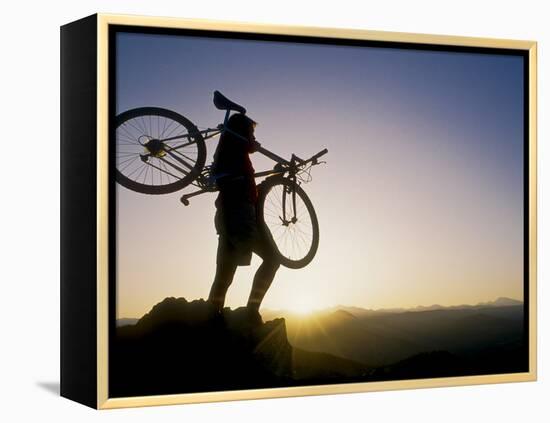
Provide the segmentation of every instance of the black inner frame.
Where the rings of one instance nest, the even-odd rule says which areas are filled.
[[[526,372],[529,372],[529,275],[529,218],[530,214],[529,199],[529,112],[529,52],[525,50],[478,47],[450,46],[402,42],[376,41],[319,37],[236,32],[226,31],[164,28],[118,25],[109,25],[108,32],[108,100],[109,114],[108,118],[109,140],[114,139],[116,131],[114,126],[116,105],[116,33],[133,33],[157,35],[171,35],[191,37],[202,37],[260,41],[271,41],[310,44],[387,48],[413,50],[519,56],[523,58],[523,77],[524,105],[523,109],[524,127],[524,194],[523,198],[524,214],[523,228],[524,232],[524,277],[523,281],[524,337]],[[109,329],[108,342],[110,357],[116,326],[116,219],[117,199],[115,185],[115,145],[109,142],[108,151],[109,162],[108,171],[108,252],[108,276],[108,325]]]

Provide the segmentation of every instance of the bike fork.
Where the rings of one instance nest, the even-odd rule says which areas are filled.
[[[282,194],[282,207],[283,215],[281,220],[284,226],[288,226],[290,223],[294,223],[297,221],[296,212],[296,178],[290,178],[292,183],[290,187],[284,186]],[[287,189],[290,189],[291,198],[292,202],[292,211],[293,217],[289,220],[287,220],[286,215],[286,205]]]

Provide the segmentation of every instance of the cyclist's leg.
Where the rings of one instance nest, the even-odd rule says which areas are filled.
[[[255,243],[253,251],[264,260],[256,272],[247,305],[250,308],[258,311],[262,301],[270,286],[280,265],[276,255],[273,251],[271,245],[263,232],[259,237],[259,241]]]
[[[216,272],[212,286],[210,291],[208,300],[215,306],[218,311],[222,311],[224,304],[227,291],[232,282],[237,266],[237,261],[232,251],[234,248],[224,236],[219,236],[216,263]]]

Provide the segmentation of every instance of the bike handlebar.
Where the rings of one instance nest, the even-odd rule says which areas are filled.
[[[324,155],[328,153],[328,149],[326,148],[324,149],[307,160],[304,162],[313,162],[317,161],[317,159]]]
[[[259,152],[269,158],[281,164],[288,166],[290,162],[266,149],[258,143],[256,147],[255,151]],[[293,154],[293,159],[297,160],[300,165],[304,165],[312,162],[316,164],[317,159],[324,155],[328,153],[328,149],[325,148],[321,151],[310,158],[306,160],[303,160]]]

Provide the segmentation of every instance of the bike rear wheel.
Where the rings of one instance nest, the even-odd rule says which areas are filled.
[[[128,110],[115,117],[115,141],[116,145],[115,156],[116,180],[126,188],[145,194],[165,194],[177,191],[185,187],[195,180],[203,168],[206,158],[206,149],[204,139],[202,135],[194,124],[182,115],[166,109],[154,107],[145,107]]]
[[[314,208],[309,198],[301,187],[289,179],[276,177],[269,178],[260,185],[258,203],[258,219],[263,228],[268,231],[268,238],[274,251],[278,255],[280,263],[286,267],[294,269],[303,268],[312,261],[317,251],[319,242],[319,224]]]

